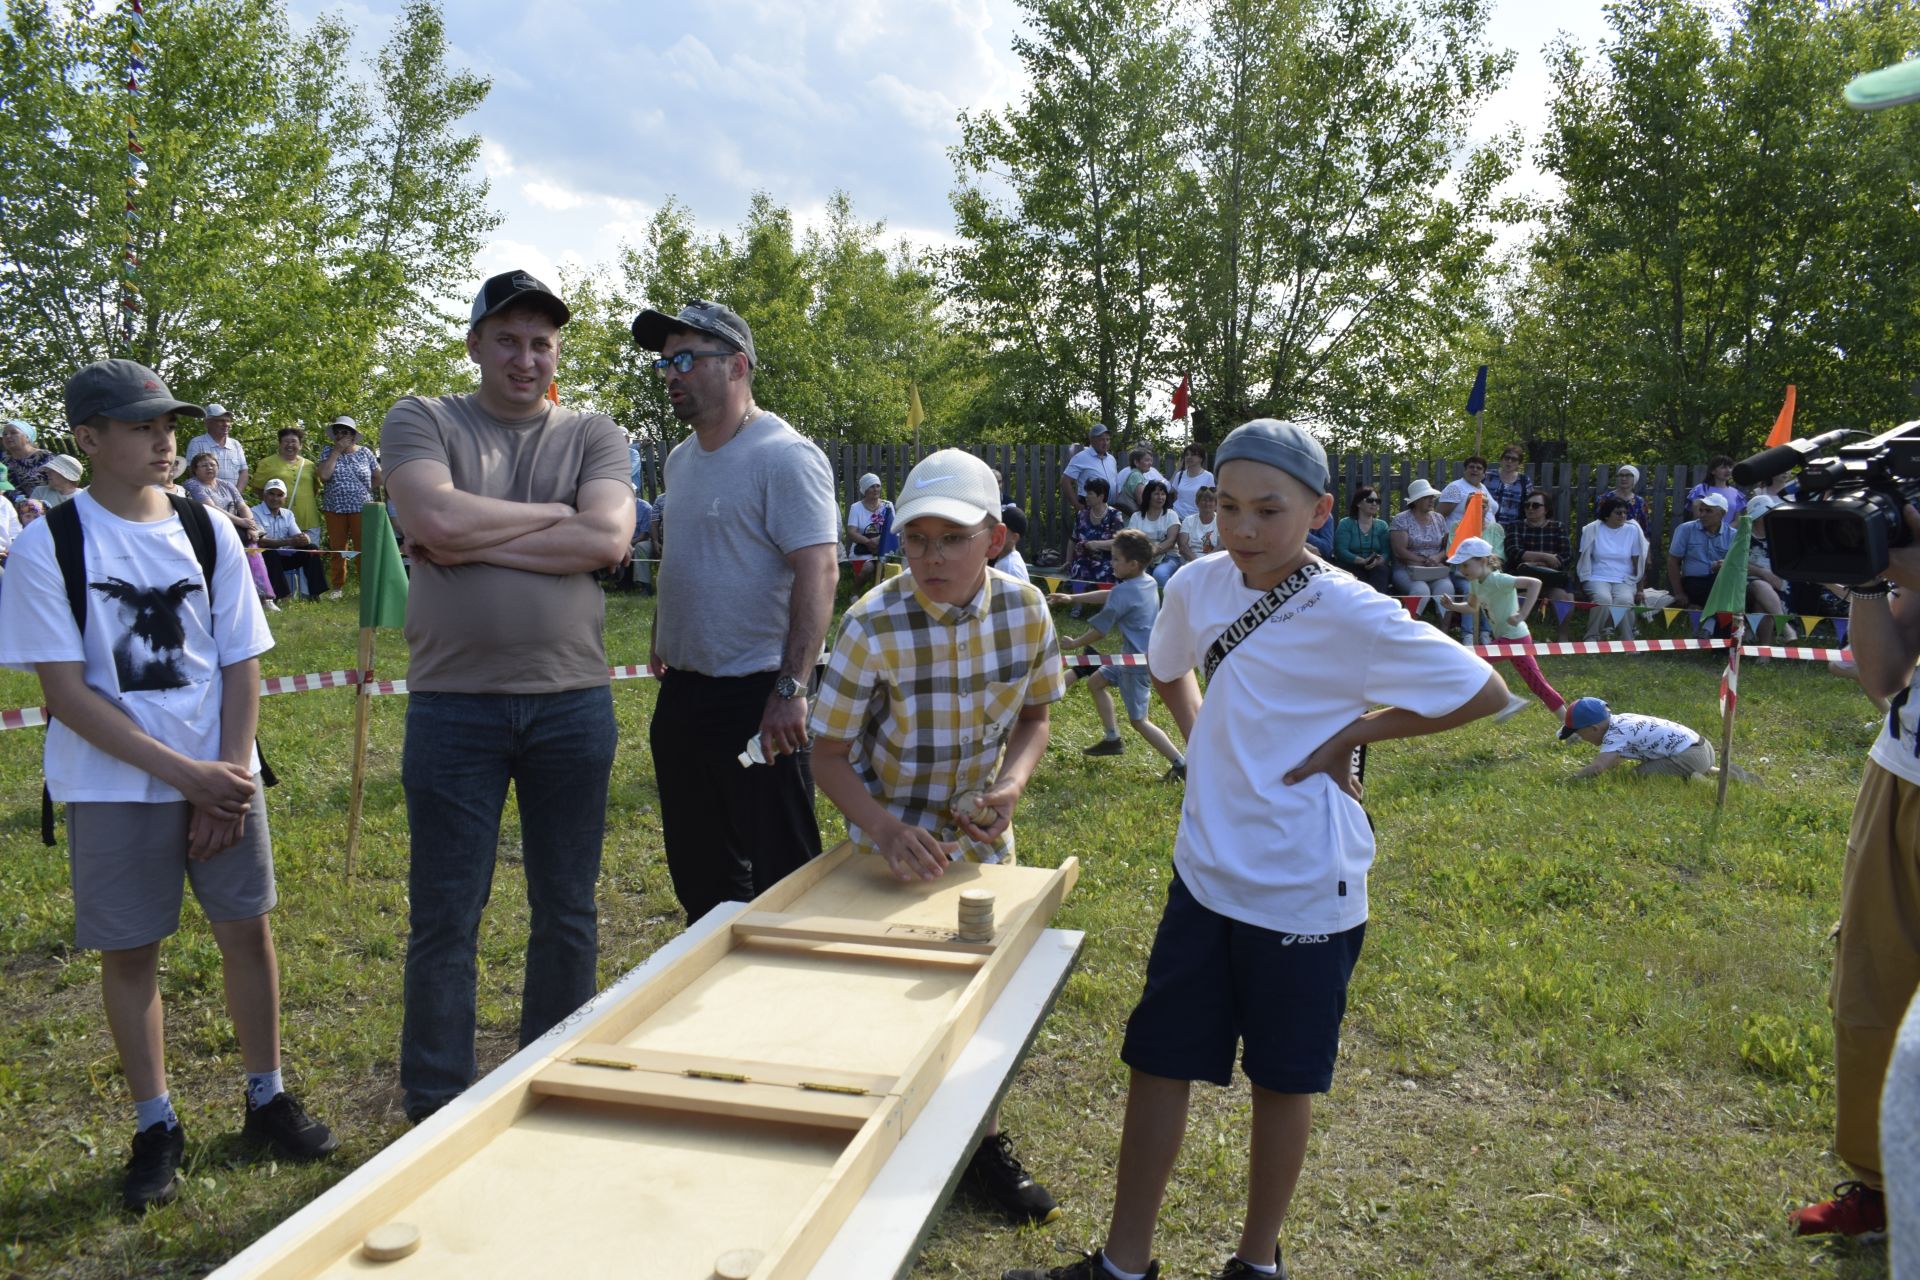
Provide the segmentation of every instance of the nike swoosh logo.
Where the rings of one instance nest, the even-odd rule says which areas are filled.
[[[944,482],[945,477],[936,477],[931,479],[916,479],[915,484],[917,488],[923,488]]]

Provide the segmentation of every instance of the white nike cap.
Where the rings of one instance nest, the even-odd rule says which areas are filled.
[[[942,449],[927,456],[910,471],[899,493],[896,508],[896,528],[923,517],[934,517],[962,525],[974,525],[985,519],[998,521],[1001,504],[998,479],[987,463],[961,449]]]

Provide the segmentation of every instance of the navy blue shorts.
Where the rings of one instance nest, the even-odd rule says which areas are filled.
[[[1177,1080],[1202,1080],[1226,1087],[1231,1081],[1235,1046],[1244,1041],[1242,1068],[1254,1084],[1277,1093],[1326,1093],[1331,1087],[1348,984],[1364,940],[1365,924],[1331,935],[1303,935],[1277,932],[1230,919],[1199,904],[1176,873],[1149,958],[1143,995],[1128,1019],[1121,1059],[1137,1071]]]

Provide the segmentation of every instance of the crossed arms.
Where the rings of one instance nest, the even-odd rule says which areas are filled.
[[[525,503],[464,493],[456,488],[444,463],[421,459],[396,468],[387,485],[400,523],[407,533],[410,554],[438,566],[478,563],[562,576],[617,565],[628,552],[637,514],[628,484],[609,478],[589,480],[579,488],[577,509],[564,503]]]

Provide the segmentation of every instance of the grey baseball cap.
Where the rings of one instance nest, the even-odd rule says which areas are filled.
[[[1272,419],[1256,419],[1235,428],[1224,440],[1215,454],[1215,472],[1223,470],[1226,463],[1236,460],[1251,460],[1278,468],[1306,485],[1317,495],[1327,492],[1328,466],[1324,447],[1300,426],[1288,421]]]
[[[107,359],[88,364],[72,375],[65,385],[65,410],[69,425],[78,425],[97,415],[128,422],[143,422],[171,412],[204,418],[203,408],[174,398],[164,382],[152,370],[129,359]]]
[[[751,366],[757,367],[758,363],[749,326],[737,313],[719,303],[703,300],[695,300],[684,305],[677,315],[670,316],[658,310],[648,309],[637,315],[632,324],[632,333],[637,344],[642,350],[661,351],[667,339],[677,333],[696,332],[715,338],[746,355]]]
[[[470,312],[470,328],[477,326],[481,320],[522,299],[527,299],[537,306],[559,326],[563,326],[570,320],[570,309],[546,284],[521,269],[495,275],[484,282],[475,297]]]

